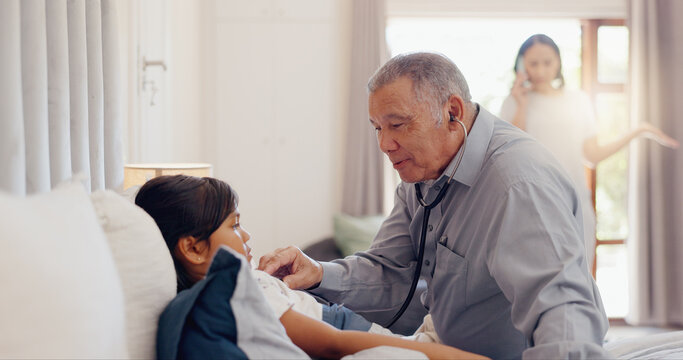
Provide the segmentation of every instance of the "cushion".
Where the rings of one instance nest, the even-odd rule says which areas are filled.
[[[91,197],[97,216],[106,236],[116,264],[123,289],[126,317],[126,334],[129,353],[133,359],[148,359],[155,358],[155,342],[159,315],[176,294],[176,277],[172,259],[162,236],[155,222],[145,211],[112,190],[94,192]]]
[[[0,311],[0,358],[126,358],[128,354],[126,348],[123,292],[114,261],[88,195],[80,183],[72,183],[48,193],[22,198],[0,193],[0,226],[2,230],[0,258],[0,282],[2,289],[2,304]]]
[[[339,248],[343,256],[347,256],[357,252],[367,250],[378,231],[384,219],[384,216],[368,216],[358,217],[342,214],[336,214],[334,217],[334,236],[335,242]]]

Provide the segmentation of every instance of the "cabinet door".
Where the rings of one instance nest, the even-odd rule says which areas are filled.
[[[236,189],[240,198],[239,209],[243,215],[241,223],[251,233],[254,240],[250,245],[256,250],[268,248],[275,236],[274,218],[275,210],[273,205],[275,176],[273,140],[274,115],[273,102],[274,94],[272,40],[273,25],[260,23],[242,23],[222,22],[216,25],[216,75],[215,79],[216,97],[216,113],[214,139],[215,176],[228,182]]]
[[[240,195],[241,222],[252,235],[253,241],[249,244],[257,255],[291,244],[303,245],[331,235],[336,183],[333,151],[337,148],[339,134],[332,133],[339,115],[333,105],[338,75],[332,68],[337,64],[332,20],[326,10],[316,18],[310,12],[302,19],[273,14],[262,17],[253,17],[255,8],[250,5],[244,18],[235,13],[228,17],[218,14],[214,16],[216,53],[215,64],[215,132],[210,135],[214,142],[215,175],[233,185]]]
[[[331,43],[332,34],[328,23],[305,23],[293,22],[278,24],[277,39],[274,43],[274,84],[275,124],[277,150],[275,154],[276,184],[275,197],[277,239],[280,244],[303,243],[321,239],[331,234],[332,222],[334,175],[333,152],[338,134],[333,133],[337,109],[332,105],[333,89],[336,78],[333,68],[333,51]]]
[[[137,120],[129,130],[130,141],[134,144],[133,149],[129,155],[129,162],[163,162],[174,161],[169,151],[172,147],[172,127],[168,123],[169,98],[168,93],[168,73],[166,67],[168,52],[166,46],[168,42],[168,15],[167,2],[163,0],[150,0],[131,3],[137,16],[133,21],[138,21],[139,31],[136,45],[138,52],[135,71],[137,75],[136,93],[138,97],[133,101],[138,105]],[[164,63],[163,67],[155,62],[150,66],[149,61]]]

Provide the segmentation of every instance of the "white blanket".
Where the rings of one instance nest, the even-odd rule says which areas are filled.
[[[650,335],[641,337],[619,340],[605,344],[604,348],[613,355],[615,359],[683,359],[683,331],[675,331]]]

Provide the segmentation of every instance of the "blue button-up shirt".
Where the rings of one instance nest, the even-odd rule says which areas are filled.
[[[428,282],[428,290],[421,299],[431,314],[438,334],[444,343],[494,358],[513,358],[544,359],[609,357],[601,346],[608,324],[597,288],[588,270],[583,239],[581,208],[574,184],[550,153],[528,135],[481,109],[467,138],[467,144],[458,152],[440,178],[420,185],[426,201],[431,202],[451,174],[460,153],[465,153],[442,202],[431,210],[421,277]],[[324,275],[322,283],[313,292],[335,302],[340,302],[357,311],[398,309],[407,294],[417,260],[418,246],[424,213],[416,198],[414,184],[402,183],[396,189],[394,209],[382,225],[369,250],[329,263],[323,263]]]

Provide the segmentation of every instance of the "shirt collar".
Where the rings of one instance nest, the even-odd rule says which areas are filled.
[[[488,147],[493,131],[494,121],[495,117],[485,109],[479,106],[479,112],[467,137],[466,145],[462,146],[439,178],[438,182],[446,181],[454,169],[461,154],[464,150],[463,158],[452,179],[468,186],[472,186],[478,175],[482,167]]]

